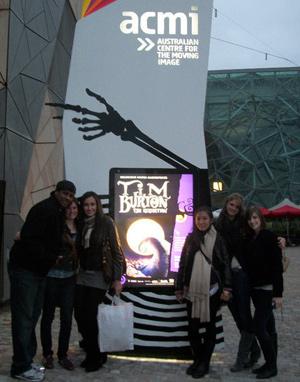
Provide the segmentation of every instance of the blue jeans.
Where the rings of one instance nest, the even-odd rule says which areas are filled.
[[[55,314],[56,307],[60,307],[60,327],[57,356],[60,360],[67,356],[72,325],[72,318],[74,301],[75,287],[75,276],[64,278],[47,277],[44,303],[40,331],[44,358],[53,354],[52,347],[52,337],[51,332],[52,324]]]
[[[11,326],[12,330],[13,354],[13,360],[11,368],[11,376],[19,374],[29,370],[37,349],[37,344],[35,330],[41,311],[43,303],[45,284],[46,278],[24,269],[9,269],[10,283]]]
[[[251,311],[250,294],[250,287],[247,275],[242,269],[233,269],[232,272],[232,300],[228,303],[228,307],[235,321],[239,331],[245,331],[251,333],[253,332],[253,321]]]

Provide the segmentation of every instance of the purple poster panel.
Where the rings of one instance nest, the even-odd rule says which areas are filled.
[[[137,286],[148,285],[172,285],[174,281],[174,272],[177,272],[182,248],[187,234],[192,231],[193,221],[193,175],[189,174],[160,169],[158,174],[154,172],[136,173],[120,169],[113,173],[111,182],[114,198],[114,218],[118,227],[122,246],[125,254],[127,265],[127,274],[126,279],[127,285]]]
[[[170,272],[177,272],[178,270],[181,253],[184,243],[186,236],[192,231],[193,225],[193,174],[182,174],[180,179],[178,199],[178,206],[179,212],[176,216],[175,225],[174,227],[172,245],[170,259],[171,260],[170,267]]]

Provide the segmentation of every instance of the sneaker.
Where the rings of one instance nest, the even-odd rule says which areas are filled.
[[[40,372],[45,373],[45,367],[42,365],[38,363],[32,363],[31,365],[32,369],[33,369]]]
[[[43,362],[44,367],[47,369],[53,369],[54,367],[54,363],[52,355],[47,355],[49,356],[44,357]]]
[[[19,379],[21,380],[35,382],[39,382],[43,380],[45,376],[44,373],[38,371],[32,368],[20,374],[13,375],[13,378]]]
[[[71,370],[70,371],[74,369],[74,365],[71,361],[71,360],[66,357],[61,359],[58,362],[61,366],[67,370]]]

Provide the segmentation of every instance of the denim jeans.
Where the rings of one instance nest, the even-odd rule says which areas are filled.
[[[41,311],[43,303],[45,284],[46,278],[24,269],[9,269],[10,283],[11,326],[12,330],[13,354],[13,360],[11,368],[11,376],[19,374],[29,370],[37,349],[37,344],[35,330]]]
[[[72,325],[72,318],[74,301],[75,287],[75,276],[65,278],[47,277],[46,280],[46,286],[44,304],[40,330],[42,347],[43,349],[43,355],[46,357],[53,354],[51,329],[56,307],[60,307],[60,325],[58,347],[57,355],[60,360],[67,356]]]
[[[237,326],[240,331],[245,331],[251,333],[253,332],[253,321],[251,312],[250,293],[250,287],[247,275],[242,269],[234,269],[232,272],[232,300],[228,303],[228,307],[235,321]]]

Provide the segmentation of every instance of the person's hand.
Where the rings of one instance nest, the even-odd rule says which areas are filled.
[[[283,304],[283,300],[282,297],[274,297],[273,300],[274,305],[275,303],[275,307],[276,309],[278,308],[282,308]]]
[[[284,250],[286,247],[286,239],[283,237],[280,236],[276,239],[278,240],[278,244],[280,248],[280,249]]]
[[[117,295],[121,295],[120,294],[122,290],[122,285],[120,281],[119,280],[115,280],[112,285],[112,287],[115,291],[116,296]]]
[[[174,292],[176,293],[175,294],[177,301],[181,303],[183,301],[184,295],[183,291],[182,290],[178,290]]]
[[[224,289],[222,293],[221,294],[220,299],[225,302],[231,301],[230,300],[232,296],[231,292],[228,290]]]
[[[18,241],[22,238],[21,237],[20,231],[18,231],[15,236],[14,240],[17,241]]]
[[[56,259],[56,265],[60,265],[62,263],[63,257],[64,256],[58,256]]]

